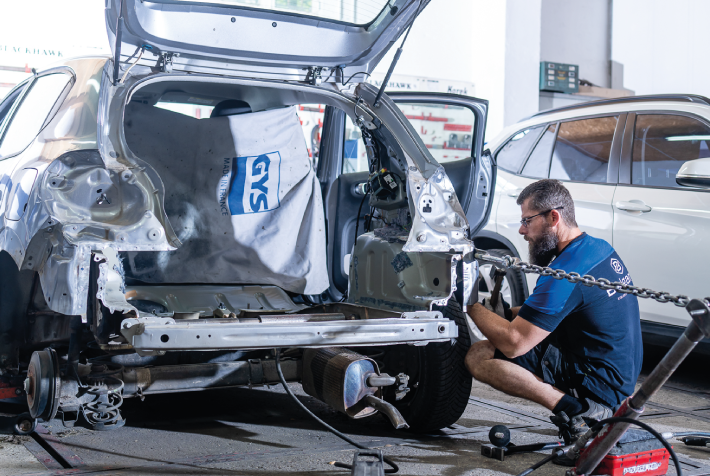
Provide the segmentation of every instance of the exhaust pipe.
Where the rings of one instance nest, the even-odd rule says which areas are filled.
[[[410,428],[397,409],[389,403],[381,399],[381,387],[395,384],[396,379],[380,373],[377,363],[372,359],[344,348],[307,349],[303,356],[303,373],[302,384],[305,392],[352,418],[357,419],[371,416],[380,411],[387,417],[396,429]]]

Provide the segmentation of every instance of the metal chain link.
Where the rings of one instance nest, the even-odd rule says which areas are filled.
[[[527,274],[538,274],[542,276],[550,276],[558,280],[564,279],[574,284],[579,283],[590,287],[595,286],[605,290],[612,290],[624,294],[632,294],[640,298],[652,299],[661,303],[671,302],[679,307],[686,307],[690,301],[690,297],[683,295],[673,295],[669,293],[612,281],[605,278],[598,278],[588,275],[583,276],[575,272],[569,272],[559,269],[531,264],[523,261],[519,258],[507,255],[503,257],[493,256],[484,251],[477,251],[474,255],[476,259],[483,260],[499,264],[506,268],[522,271]]]

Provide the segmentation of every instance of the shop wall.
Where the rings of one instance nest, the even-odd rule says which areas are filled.
[[[710,2],[703,0],[676,0],[672,2],[657,0],[614,0],[613,6],[612,49],[612,58],[624,64],[624,86],[633,90],[638,94],[684,93],[710,96],[710,63],[707,59],[707,26],[710,15]]]

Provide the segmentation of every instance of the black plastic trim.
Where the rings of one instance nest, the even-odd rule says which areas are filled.
[[[631,156],[632,152],[634,131],[636,119],[636,115],[633,111],[627,114],[626,124],[624,131],[622,149],[620,159],[618,182],[621,185],[625,185],[630,184],[631,176]]]
[[[683,327],[649,321],[641,320],[641,327],[644,344],[656,345],[666,347],[671,347],[675,342],[685,331],[685,327]],[[705,338],[697,344],[692,352],[705,355],[710,355],[710,338]]]
[[[430,104],[441,104],[454,105],[466,108],[474,114],[475,122],[472,133],[471,156],[474,160],[472,161],[467,188],[469,192],[462,196],[457,193],[461,206],[470,223],[469,212],[476,190],[476,179],[481,168],[481,160],[484,149],[484,141],[489,101],[484,99],[456,94],[396,91],[387,93],[387,95],[395,104],[399,102]],[[483,220],[477,225],[482,228],[487,221],[493,201],[493,195],[495,188],[497,170],[496,161],[491,158],[491,181],[488,200],[488,209]]]
[[[607,184],[614,184],[618,183],[620,158],[622,148],[626,122],[627,120],[628,114],[620,114],[615,131],[610,153],[607,176]]]

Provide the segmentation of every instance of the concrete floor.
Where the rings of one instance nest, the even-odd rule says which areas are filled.
[[[142,401],[134,399],[124,402],[123,411],[127,424],[123,429],[107,432],[97,432],[82,428],[66,429],[56,420],[47,426],[48,437],[59,443],[67,455],[74,456],[74,469],[47,469],[29,450],[38,451],[38,444],[29,437],[0,437],[0,476],[15,474],[95,474],[128,475],[176,474],[217,475],[346,475],[350,473],[329,464],[335,461],[351,462],[353,452],[351,447],[322,429],[298,408],[279,386],[268,389],[237,389],[177,395],[151,396]],[[488,430],[493,425],[502,423],[512,427],[512,442],[519,444],[556,440],[556,432],[547,419],[548,413],[544,408],[502,394],[474,382],[471,404],[454,427],[436,434],[420,436],[394,431],[382,417],[354,422],[304,394],[298,385],[291,386],[308,407],[329,423],[367,445],[378,447],[399,464],[401,475],[515,475],[543,457],[540,453],[514,455],[501,462],[480,456],[480,444],[488,442]],[[668,412],[668,406],[683,410],[662,418],[650,418],[645,421],[660,431],[698,430],[710,432],[710,383],[706,372],[708,357],[691,356],[653,401],[658,406],[649,406],[647,413]],[[710,449],[688,447],[675,440],[674,445],[684,463],[684,474],[710,474]],[[643,379],[664,353],[648,348],[646,352]],[[563,476],[564,468],[547,464],[534,474]]]

